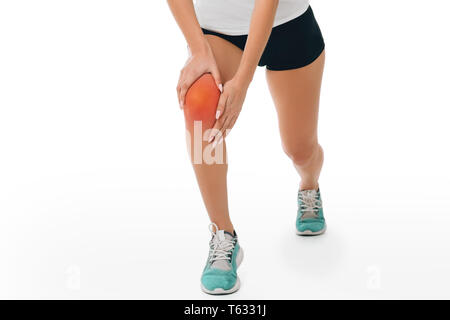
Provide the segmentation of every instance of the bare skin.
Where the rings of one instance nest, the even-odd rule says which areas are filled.
[[[190,49],[190,57],[181,71],[177,91],[181,109],[183,108],[186,93],[192,83],[205,72],[211,72],[221,93],[216,119],[209,141],[203,142],[203,148],[210,143],[217,148],[223,148],[224,158],[226,158],[225,140],[221,139],[234,125],[240,113],[250,83],[271,31],[278,1],[256,0],[245,50],[243,51],[222,38],[211,35],[203,35],[195,15],[191,0],[168,0],[169,5],[185,37]],[[283,71],[267,71],[266,75],[270,90],[278,113],[280,133],[284,150],[292,160],[301,178],[300,189],[314,189],[318,187],[318,180],[323,160],[323,152],[317,140],[317,126],[320,89],[324,63],[324,53],[317,60],[305,68]],[[193,164],[202,196],[211,221],[217,224],[218,228],[230,232],[234,231],[229,213],[227,191],[227,164],[204,164]],[[204,131],[211,128],[203,128]]]
[[[323,53],[311,64],[302,68],[283,71],[276,71],[266,70],[266,76],[268,84],[278,115],[279,128],[283,147],[285,152],[293,162],[301,178],[300,187],[301,190],[309,190],[318,188],[318,181],[323,162],[323,150],[318,141],[317,133],[320,92],[325,59],[325,52],[321,52]]]
[[[322,77],[325,59],[324,51],[312,64],[302,68],[283,71],[266,71],[267,82],[278,114],[279,127],[283,148],[292,161],[301,179],[300,186],[301,190],[317,189],[319,177],[323,161],[323,151],[318,142],[317,133],[318,115]],[[205,205],[211,220],[215,222],[219,228],[230,232],[234,231],[228,208],[227,187],[226,179],[228,164],[208,164],[193,165]],[[221,77],[226,81],[233,77],[238,67],[242,51],[238,48],[224,39],[211,35],[205,35],[214,54]],[[223,151],[226,156],[225,142],[223,143]]]
[[[166,0],[188,44],[190,55],[180,74],[177,90],[180,107],[184,108],[186,92],[193,82],[206,72],[211,72],[221,93],[217,109],[216,120],[208,142],[212,143],[214,147],[220,146],[225,148],[223,137],[234,125],[240,113],[248,89],[259,61],[271,32],[279,0],[255,0],[245,51],[237,53],[238,48],[231,49],[232,45],[221,39],[211,40],[212,36],[204,36],[195,14],[192,0]],[[194,168],[205,205],[212,222],[216,223],[219,228],[230,232],[234,231],[229,217],[226,188],[226,180],[227,164],[210,164],[208,168],[203,164],[199,165],[194,164]],[[220,72],[217,64],[221,63]],[[239,55],[239,59],[235,58]]]
[[[226,161],[222,164],[193,164],[193,166],[204,203],[211,221],[217,224],[220,229],[232,233],[234,228],[229,215],[227,191],[227,173],[228,165]],[[215,58],[221,78],[225,83],[233,78],[238,68],[242,55],[242,51],[231,43],[213,35],[205,35],[206,38],[211,48]],[[222,148],[224,160],[226,156],[226,144],[224,139],[223,143],[219,144],[217,148]],[[209,142],[203,142],[204,149]],[[211,128],[205,127],[203,131]]]

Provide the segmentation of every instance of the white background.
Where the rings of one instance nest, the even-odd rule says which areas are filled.
[[[164,1],[48,0],[35,1],[5,0],[0,2],[0,298],[154,298],[211,298],[200,291],[200,275],[206,259],[209,239],[208,220],[186,152],[183,115],[178,109],[175,88],[179,71],[186,58],[186,44]],[[448,94],[450,67],[448,1],[397,0],[393,1],[327,0],[311,2],[328,46],[320,115],[320,139],[327,157],[320,182],[329,229],[323,237],[301,238],[294,234],[298,177],[281,149],[275,113],[261,67],[257,70],[239,121],[229,137],[229,177],[231,214],[246,255],[239,273],[242,281],[241,291],[225,298],[364,298],[449,298],[450,184],[448,140],[450,99]]]

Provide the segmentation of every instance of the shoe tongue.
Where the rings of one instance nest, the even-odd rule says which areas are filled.
[[[225,260],[215,260],[211,265],[211,267],[223,270],[231,270],[231,267],[229,262]],[[229,232],[222,230],[217,230],[216,233],[216,241],[222,241],[226,239],[231,240],[233,239],[233,234],[232,236]]]
[[[307,203],[313,201],[315,201],[318,195],[318,192],[315,190],[301,190],[299,193],[299,200],[302,200],[302,202]]]
[[[316,196],[318,192],[316,191],[318,190],[312,189],[310,190],[301,190],[300,192],[304,194]]]
[[[221,241],[225,240],[225,231],[223,230],[218,230],[216,233],[216,235],[219,241]]]
[[[218,230],[216,233],[216,235],[220,241],[222,241],[226,239],[228,240],[232,240],[234,236],[230,233],[226,231],[222,230]]]
[[[313,209],[314,206],[317,198],[318,192],[318,191],[313,189],[311,190],[301,190],[300,192],[302,196],[301,202],[307,207],[311,206],[311,208],[307,209],[303,209],[302,220],[305,219],[315,219],[318,217],[317,216]]]

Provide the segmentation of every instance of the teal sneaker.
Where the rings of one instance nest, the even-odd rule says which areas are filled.
[[[238,239],[236,233],[233,235],[223,230],[218,230],[217,224],[211,223],[210,228],[212,238],[210,241],[210,247],[208,259],[201,278],[201,287],[204,292],[215,295],[224,294],[229,294],[237,291],[240,286],[240,281],[237,275],[237,269],[243,259],[243,251],[238,242]],[[216,232],[213,232],[213,227],[215,227]]]
[[[297,235],[319,235],[325,232],[326,228],[326,224],[323,213],[322,202],[319,189],[315,190],[302,190],[298,192],[298,209],[296,223]]]

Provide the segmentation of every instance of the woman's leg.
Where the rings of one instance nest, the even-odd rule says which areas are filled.
[[[226,162],[226,148],[224,142],[215,148],[223,148],[223,163],[206,164],[203,160],[199,165],[193,162],[193,166],[204,203],[211,221],[217,224],[218,228],[232,233],[234,229],[230,219],[228,206],[227,189],[227,172],[228,166]],[[238,68],[242,54],[241,50],[229,42],[219,37],[212,35],[205,35],[214,54],[221,78],[223,84],[232,78]],[[209,143],[203,141],[203,151]],[[212,128],[202,127],[203,132]]]
[[[325,53],[323,53],[311,64],[302,68],[283,71],[275,71],[267,70],[266,76],[269,87],[278,115],[279,125],[283,148],[286,153],[292,160],[301,178],[300,190],[309,190],[318,188],[318,181],[323,161],[323,151],[318,142],[317,131],[318,116],[320,93],[325,57]]]

